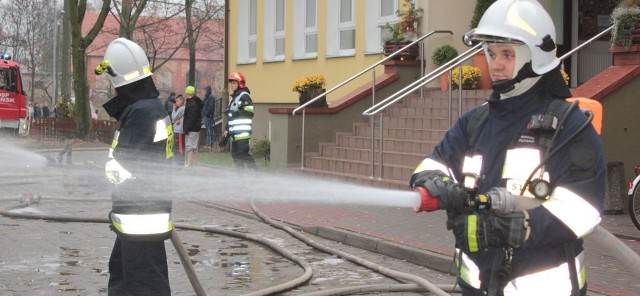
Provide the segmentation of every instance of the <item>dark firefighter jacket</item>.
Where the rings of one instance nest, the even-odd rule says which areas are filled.
[[[170,165],[172,138],[171,124],[167,113],[158,97],[150,77],[132,85],[116,89],[119,95],[103,105],[110,115],[118,119],[118,126],[113,140],[107,165],[105,169],[108,178],[115,186],[112,195],[112,211],[110,215],[113,227],[121,237],[137,239],[166,239],[172,227],[170,216],[172,203],[168,183],[170,179]]]
[[[568,270],[565,258],[564,244],[573,241],[578,267],[580,287],[585,284],[582,261],[582,238],[588,234],[598,225],[605,194],[605,164],[600,140],[591,124],[580,132],[555,155],[549,161],[545,168],[553,190],[550,199],[538,207],[528,210],[531,235],[522,248],[515,249],[513,255],[512,280],[505,289],[529,289],[529,285],[554,285],[540,282],[541,277],[558,277],[558,271],[563,275],[568,275]],[[560,99],[546,85],[547,75],[542,77],[532,88],[519,96],[500,100],[493,96],[488,100],[489,111],[485,120],[479,123],[473,139],[466,139],[467,126],[478,106],[463,115],[422,163],[447,173],[449,169],[460,183],[462,179],[464,161],[475,155],[481,155],[479,193],[483,193],[494,187],[514,186],[506,174],[511,173],[526,177],[533,171],[513,160],[528,161],[532,159],[515,153],[508,159],[507,155],[515,151],[526,151],[528,147],[542,151],[547,148],[533,144],[522,135],[532,115],[546,112],[549,99]],[[461,279],[478,289],[481,280],[484,289],[488,285],[494,255],[502,250],[490,246],[487,250],[471,254],[462,254]],[[570,137],[586,120],[585,113],[575,108],[570,114],[553,145],[558,145]]]

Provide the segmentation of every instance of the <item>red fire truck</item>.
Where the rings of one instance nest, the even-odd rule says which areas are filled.
[[[0,57],[0,128],[11,128],[18,131],[19,134],[26,135],[29,129],[29,112],[27,106],[27,97],[24,91],[20,71],[20,65],[16,62],[12,60],[10,55],[3,53]]]

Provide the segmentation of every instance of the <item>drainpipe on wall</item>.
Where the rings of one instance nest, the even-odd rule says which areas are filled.
[[[230,0],[225,0],[224,29],[224,66],[224,79],[222,92],[223,96],[221,99],[222,129],[221,131],[224,132],[227,125],[227,118],[225,110],[228,104],[229,96],[229,92],[227,79],[229,76],[229,63],[228,59],[229,47],[229,17],[230,13],[229,6]]]

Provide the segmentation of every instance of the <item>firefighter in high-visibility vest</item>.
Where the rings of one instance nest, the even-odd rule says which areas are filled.
[[[108,78],[115,88],[117,96],[113,98],[103,105],[107,113],[118,121],[118,126],[114,136],[105,169],[108,180],[114,184],[112,195],[112,210],[109,215],[111,222],[111,228],[117,235],[109,263],[109,272],[108,295],[170,295],[167,260],[164,242],[170,235],[172,230],[171,211],[172,206],[171,193],[167,191],[172,153],[172,125],[167,113],[158,97],[159,93],[153,81],[151,69],[145,52],[139,45],[125,38],[118,38],[111,42],[106,50],[104,60],[95,70],[96,74],[103,74]]]
[[[231,153],[233,161],[237,168],[242,169],[245,165],[252,170],[258,170],[253,157],[249,154],[250,148],[249,140],[252,138],[252,127],[253,123],[252,119],[254,115],[254,107],[249,89],[246,84],[245,76],[239,72],[235,72],[230,75],[228,79],[229,85],[232,92],[230,100],[226,111],[228,118],[228,122],[226,130],[224,133],[224,139],[231,139]]]

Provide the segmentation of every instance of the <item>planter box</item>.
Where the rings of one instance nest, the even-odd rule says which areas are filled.
[[[393,59],[408,60],[416,60],[419,56],[419,46],[420,45],[416,44],[395,55]],[[402,41],[394,42],[388,41],[384,46],[384,56],[388,56],[392,54],[402,48],[411,43],[413,41]]]

